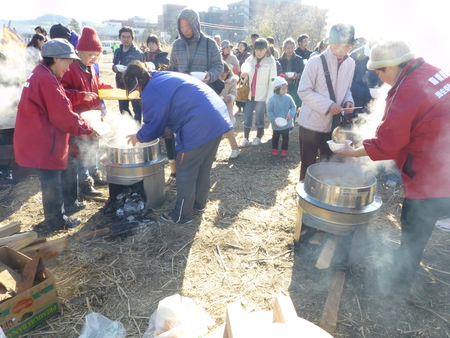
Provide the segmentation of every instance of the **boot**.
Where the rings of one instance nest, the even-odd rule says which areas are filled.
[[[104,194],[94,188],[94,180],[93,178],[89,176],[86,180],[80,183],[80,193],[81,195],[90,196],[101,196]]]
[[[94,180],[94,185],[101,186],[107,185],[108,183],[104,180],[103,179],[102,174],[98,169],[92,176],[92,177]]]

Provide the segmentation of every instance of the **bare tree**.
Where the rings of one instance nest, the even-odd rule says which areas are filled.
[[[72,18],[69,24],[68,23],[69,28],[70,28],[74,31],[80,33],[81,33],[80,28],[80,26],[77,20],[73,18]]]
[[[267,9],[262,15],[255,16],[252,20],[250,26],[253,32],[257,32],[261,37],[272,36],[275,40],[275,45],[281,47],[283,41],[287,38],[291,37],[296,41],[301,34],[308,34],[311,40],[311,44],[314,45],[325,37],[325,31],[327,11],[314,6],[306,6],[302,5],[298,2],[288,3],[282,3],[278,1]]]

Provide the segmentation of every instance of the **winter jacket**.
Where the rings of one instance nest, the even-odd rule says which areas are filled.
[[[177,21],[179,34],[179,38],[173,43],[170,59],[170,68],[174,71],[182,73],[188,73],[196,71],[201,72],[207,71],[210,75],[210,79],[209,83],[216,81],[220,77],[223,72],[223,64],[219,49],[215,41],[202,33],[200,29],[200,20],[198,14],[194,11],[190,9],[183,9],[180,14]],[[180,29],[180,19],[184,19],[188,21],[194,33],[193,37],[190,39],[185,38]]]
[[[233,106],[236,100],[237,94],[237,80],[238,80],[237,76],[233,75],[231,75],[224,80],[224,85],[225,83],[224,89],[221,91],[220,96],[223,97],[227,96],[231,99],[229,103],[226,104],[231,121],[233,118]]]
[[[292,97],[288,94],[282,95],[274,93],[274,94],[269,100],[267,106],[267,114],[268,118],[272,125],[272,130],[284,130],[289,128],[293,128],[293,119],[295,116],[296,110],[296,106],[294,101]],[[275,118],[280,117],[285,119],[289,115],[292,119],[287,119],[287,125],[283,127],[276,126],[274,123]]]
[[[240,67],[239,62],[236,56],[230,52],[224,60],[225,61],[227,62],[234,74],[239,74],[240,70]]]
[[[369,88],[373,88],[381,86],[383,82],[379,78],[375,71],[366,69],[369,58],[368,53],[370,50],[366,51],[369,46],[362,46],[351,53],[350,57],[355,60],[355,71],[351,88],[352,96],[357,107],[365,107],[360,109],[355,109],[354,113],[349,117],[356,117],[358,114],[366,111],[366,107],[372,99]]]
[[[127,66],[130,62],[135,60],[142,61],[144,60],[143,53],[139,49],[132,45],[128,51],[124,52],[122,43],[119,48],[114,52],[113,64],[112,69],[114,71],[114,66],[119,64],[122,65]],[[116,87],[121,89],[125,89],[125,87],[121,80],[122,74],[121,72],[116,72],[116,78],[115,76],[116,83]]]
[[[374,138],[364,140],[363,144],[368,155],[374,161],[381,160],[394,159],[402,175],[405,197],[413,199],[450,197],[450,177],[449,173],[450,163],[450,102],[450,74],[439,69],[427,63],[423,63],[423,58],[418,58],[409,62],[402,70],[396,82],[388,93],[384,115]]]
[[[32,72],[24,86],[18,108],[14,136],[14,150],[16,162],[21,166],[41,169],[58,170],[66,170],[68,159],[68,143],[70,134],[77,136],[86,135],[92,133],[92,128],[77,115],[73,112],[71,104],[60,81],[47,66],[41,62]]]
[[[277,76],[277,72],[275,60],[272,56],[265,56],[261,61],[257,76],[256,87],[255,101],[266,102],[272,96],[273,92],[273,83],[272,79]],[[255,56],[251,56],[244,62],[249,64],[250,68],[250,72],[248,73],[250,90],[249,93],[249,101],[252,97],[252,93],[251,89],[255,72],[255,67],[257,63],[257,59]]]
[[[170,72],[151,72],[152,77],[141,94],[144,124],[137,134],[139,142],[148,142],[162,136],[166,127],[176,134],[176,150],[180,153],[188,152],[224,134],[233,128],[228,114],[227,108],[222,100],[210,87],[199,80],[189,75]]]
[[[160,69],[159,64],[162,64],[169,65],[170,62],[168,56],[168,52],[165,52],[160,50],[158,54],[156,54],[154,63],[156,68],[156,69]],[[145,62],[149,61],[148,58],[149,52],[145,52],[144,55],[144,60]]]
[[[94,71],[93,67],[87,67],[82,64],[81,61],[75,61],[70,66],[70,71],[65,73],[61,81],[66,93],[72,104],[73,111],[79,114],[89,110],[101,110],[100,99],[98,97],[90,101],[85,101],[84,97],[86,93],[90,92],[98,94],[98,89],[112,89],[113,87],[107,84],[100,83],[97,73]]]
[[[286,56],[284,52],[283,55],[277,60],[280,62],[282,69],[282,73],[291,72],[289,71],[295,72],[299,75],[298,76],[296,80],[286,79],[288,83],[290,88],[293,87],[297,86],[299,82],[304,69],[304,63],[302,57],[299,56],[294,53],[291,57],[291,66],[289,70],[288,64],[289,66],[289,61]]]
[[[328,113],[333,102],[330,98],[323,67],[322,61],[320,56],[315,56],[309,60],[304,69],[298,88],[298,94],[303,103],[297,120],[300,126],[310,130],[325,133],[331,131],[332,119],[332,114]],[[324,53],[328,66],[337,104],[342,106],[347,102],[354,102],[350,90],[354,72],[355,64],[354,60],[348,57],[344,60],[338,70],[338,60],[329,47]]]
[[[307,49],[306,50],[302,50],[299,46],[295,51],[295,55],[296,54],[306,60],[308,60],[310,57],[312,53],[312,51]]]

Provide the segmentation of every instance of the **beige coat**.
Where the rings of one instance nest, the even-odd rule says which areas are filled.
[[[330,98],[325,76],[322,62],[319,56],[315,56],[308,61],[302,74],[298,89],[298,94],[303,103],[297,121],[299,125],[307,129],[319,132],[331,132],[332,115],[327,113],[333,102]],[[333,54],[329,46],[324,53],[326,58],[337,103],[342,106],[347,102],[354,102],[350,91],[355,68],[355,63],[353,59],[349,57],[346,58],[338,69],[338,64],[337,59]]]
[[[223,97],[227,96],[231,99],[229,103],[226,104],[228,109],[228,111],[231,121],[234,121],[233,108],[233,106],[236,100],[237,94],[237,83],[238,77],[234,75],[228,78],[224,81],[225,85],[223,90],[221,91],[220,96]]]
[[[273,94],[273,80],[277,75],[277,69],[276,65],[275,60],[272,56],[266,56],[261,60],[260,67],[258,73],[256,87],[255,101],[266,102],[266,104],[268,100]],[[251,55],[245,62],[244,64],[248,64],[250,66],[250,70],[248,74],[249,85],[250,89],[249,94],[249,100],[251,100],[252,91],[251,91],[253,78],[255,71],[255,66],[257,62],[257,58]],[[242,68],[245,69],[243,64]]]
[[[233,72],[233,73],[237,74],[241,71],[240,70],[239,62],[236,56],[230,52],[230,53],[225,60],[230,67]],[[235,67],[237,67],[237,72],[235,72]]]

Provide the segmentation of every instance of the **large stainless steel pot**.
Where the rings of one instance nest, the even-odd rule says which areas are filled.
[[[159,139],[154,140],[146,143],[137,143],[135,147],[127,146],[125,138],[112,138],[107,143],[107,158],[112,166],[125,167],[131,167],[151,164],[151,162],[161,157],[160,147],[160,143]]]
[[[308,167],[304,181],[304,189],[307,194],[318,201],[335,207],[352,208],[357,208],[367,206],[373,202],[375,194],[377,179],[369,173],[366,173],[357,167],[342,163],[324,162],[320,162]]]

